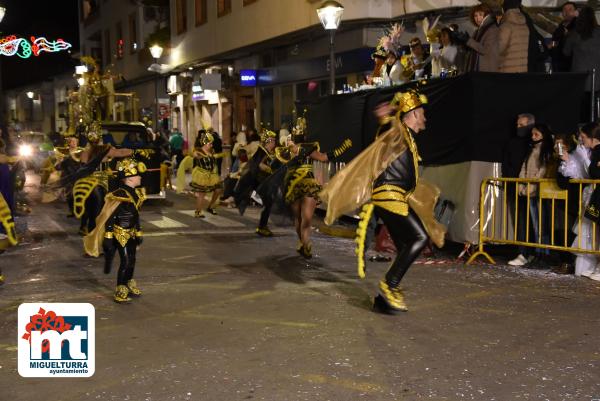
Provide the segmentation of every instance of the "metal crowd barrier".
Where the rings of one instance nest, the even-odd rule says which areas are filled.
[[[596,224],[584,217],[585,205],[583,198],[585,188],[589,186],[593,189],[600,180],[580,179],[570,181],[570,190],[559,189],[555,179],[486,178],[481,184],[478,250],[468,259],[467,264],[472,263],[479,256],[485,257],[490,263],[495,264],[494,260],[484,249],[485,244],[505,244],[576,253],[585,253],[600,254],[600,248],[596,240]],[[585,224],[591,234],[591,244],[587,247],[582,229]],[[569,202],[577,202],[577,216],[569,215]],[[520,219],[525,219],[524,234],[518,230]],[[525,189],[526,195],[519,195],[519,187]],[[577,199],[569,199],[570,194],[578,194]],[[537,189],[537,196],[530,195],[532,189]],[[571,241],[576,234],[576,241]],[[536,211],[537,216],[531,214]]]

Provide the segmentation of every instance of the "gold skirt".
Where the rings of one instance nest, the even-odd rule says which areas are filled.
[[[312,171],[312,166],[308,165],[303,165],[295,169],[287,172],[285,179],[285,203],[290,204],[305,197],[310,197],[319,200],[318,195],[322,188],[315,178]]]
[[[222,188],[222,183],[219,175],[215,172],[211,172],[198,167],[195,167],[192,171],[192,181],[190,185],[193,192],[209,193]]]

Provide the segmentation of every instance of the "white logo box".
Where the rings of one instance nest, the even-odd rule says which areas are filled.
[[[18,372],[23,377],[91,377],[95,370],[95,310],[93,305],[88,303],[22,303],[18,309]],[[46,351],[42,352],[45,345]]]

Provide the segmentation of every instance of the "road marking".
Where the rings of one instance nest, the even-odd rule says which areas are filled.
[[[363,392],[382,392],[383,388],[379,385],[374,383],[366,382],[361,382],[334,377],[332,378],[323,375],[315,374],[308,374],[299,376],[299,378],[306,381],[310,383],[329,384],[336,385],[348,389]]]
[[[176,220],[169,218],[165,216],[160,216],[162,217],[158,220],[148,220],[142,219],[143,222],[151,224],[157,227],[165,229],[172,228],[177,228],[188,227],[188,225],[180,222]]]
[[[258,239],[258,236],[254,233],[253,229],[244,226],[244,229],[217,230],[219,229],[193,230],[171,231],[149,232],[145,232],[143,237],[152,237],[175,236],[184,235],[188,236],[195,235],[213,235],[224,234],[224,233],[233,235],[238,234],[254,234]],[[283,229],[279,230],[272,230],[273,233],[278,236],[286,236],[297,235],[291,228],[286,230]],[[265,241],[269,241],[269,238],[266,238]]]
[[[235,228],[246,227],[246,225],[236,220],[231,219],[217,215],[213,215],[206,212],[204,212],[205,218],[197,220],[204,221],[209,224],[217,227],[230,228]],[[192,217],[193,217],[196,211],[192,210],[181,210],[178,212]]]

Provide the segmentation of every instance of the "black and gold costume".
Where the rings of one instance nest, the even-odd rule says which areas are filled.
[[[61,175],[70,176],[75,174],[81,166],[80,156],[83,149],[78,147],[74,149],[67,148],[56,148],[60,153],[65,155],[63,159],[56,164],[56,170],[60,171]],[[73,183],[68,183],[64,189],[66,195],[69,212],[70,215],[74,215],[74,206]]]
[[[193,156],[186,156],[182,161],[179,166],[177,174],[177,191],[182,192],[185,186],[185,174],[187,170],[192,169],[192,176],[190,186],[193,192],[208,193],[213,192],[222,188],[222,183],[218,171],[217,159],[222,158],[225,154],[218,154],[206,153],[200,149],[196,149]]]
[[[320,147],[317,141],[312,143],[304,143],[298,144],[299,148],[298,155],[291,160],[288,164],[288,169],[284,179],[284,194],[286,203],[291,204],[304,197],[312,197],[319,200],[318,195],[322,188],[320,184],[316,181],[313,170],[313,161],[310,155],[315,151],[320,151]]]
[[[403,115],[424,105],[428,100],[416,91],[396,94],[392,103],[398,106],[399,111],[395,118],[391,120],[390,129],[381,136],[331,180],[321,195],[329,205],[325,222],[330,225],[338,215],[355,210],[357,206],[362,205],[356,239],[359,276],[365,277],[365,253],[376,221],[374,217],[381,218],[389,231],[398,253],[385,277],[379,284],[379,294],[375,299],[375,307],[387,311],[403,311],[407,310],[399,284],[408,269],[426,245],[430,236],[436,245],[442,246],[444,241],[445,228],[433,219],[433,209],[439,195],[437,188],[419,180],[418,171],[419,155],[412,131],[400,121]]]
[[[246,168],[236,186],[234,193],[235,202],[242,216],[250,201],[253,190],[254,191],[272,175],[273,171],[279,163],[275,156],[274,152],[270,152],[263,146],[267,140],[275,142],[276,134],[270,130],[265,133],[261,134],[261,144],[246,165]],[[261,213],[256,233],[262,236],[273,236],[272,232],[268,229],[268,222],[273,204],[273,194],[269,193],[260,194],[263,205],[263,209]]]
[[[129,295],[140,296],[141,292],[133,278],[136,261],[136,251],[138,246],[142,244],[143,236],[140,225],[139,210],[145,199],[145,193],[144,188],[132,188],[123,182],[116,190],[106,194],[105,204],[98,218],[98,225],[84,240],[84,247],[87,254],[98,258],[101,248],[104,252],[105,262],[104,273],[110,273],[115,254],[119,253],[120,263],[117,278],[117,286],[114,299],[118,303],[130,301]],[[142,174],[146,169],[144,164],[132,158],[127,158],[117,163],[118,169],[117,174],[124,178]]]

